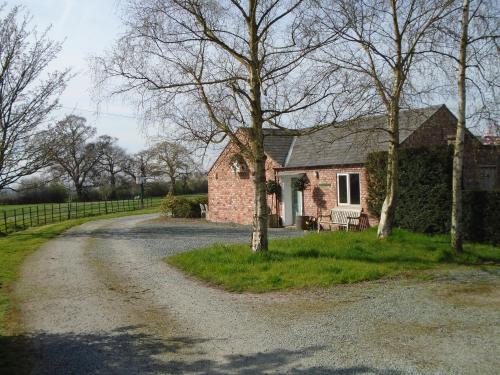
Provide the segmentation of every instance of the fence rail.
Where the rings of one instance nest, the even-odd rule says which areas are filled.
[[[160,202],[151,198],[145,198],[143,207],[140,200],[119,200],[109,201],[87,202],[51,203],[0,210],[0,232],[5,234],[26,229],[31,227],[49,224],[78,218],[101,215],[112,213],[130,211],[158,206]]]

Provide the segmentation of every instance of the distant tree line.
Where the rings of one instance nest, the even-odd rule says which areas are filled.
[[[0,194],[0,204],[25,204],[48,203],[61,203],[79,200],[75,192],[71,191],[59,181],[55,181],[47,182],[46,178],[35,177],[31,177],[22,180],[17,192],[11,192],[5,191]],[[116,193],[114,197],[110,197],[108,185],[89,187],[84,190],[84,195],[81,201],[98,201],[114,199],[120,200],[137,198],[140,194],[140,186],[130,179],[121,179],[116,187]],[[207,193],[208,189],[208,182],[205,176],[199,173],[195,173],[186,180],[176,182],[174,189],[177,195]],[[172,185],[170,181],[150,181],[145,183],[145,197],[152,197],[165,196],[171,191]]]
[[[83,201],[126,199],[137,197],[141,194],[141,183],[144,189],[142,193],[148,196],[162,196],[169,192],[175,194],[203,193],[207,191],[207,179],[194,159],[190,150],[181,144],[165,141],[157,142],[147,149],[135,154],[130,154],[118,145],[117,139],[107,135],[96,137],[96,129],[88,124],[84,117],[69,115],[40,133],[40,147],[45,162],[44,167],[40,169],[41,176],[24,178],[15,187],[15,193],[0,195],[0,202],[21,203],[63,202],[68,200]]]
[[[0,4],[0,201],[16,203],[60,202],[71,199],[80,201],[91,200],[132,198],[141,194],[154,195],[165,195],[167,191],[180,194],[207,191],[207,184],[199,166],[192,156],[192,151],[183,144],[160,140],[147,149],[132,155],[118,145],[118,139],[108,135],[96,136],[96,128],[88,124],[86,118],[71,114],[53,123],[51,118],[58,107],[58,100],[72,74],[69,69],[49,72],[49,67],[61,50],[62,45],[49,39],[46,31],[40,33],[29,25],[30,15],[17,5],[8,10],[5,4]]]

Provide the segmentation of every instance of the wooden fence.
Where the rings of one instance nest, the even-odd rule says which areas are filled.
[[[31,206],[26,206],[15,208],[0,210],[0,232],[7,233],[23,230],[32,227],[78,218],[108,214],[112,213],[130,211],[158,206],[161,202],[152,198],[144,198],[144,206],[141,205],[141,201],[136,199],[132,200],[122,200],[91,202],[78,202],[60,203],[38,204]]]

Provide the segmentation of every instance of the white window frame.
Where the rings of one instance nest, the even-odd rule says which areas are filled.
[[[361,206],[361,182],[360,173],[358,172],[354,172],[350,173],[349,172],[345,173],[337,173],[337,205],[340,206]],[[360,196],[360,203],[358,204],[352,204],[351,202],[350,175],[356,175],[354,174],[358,175],[359,186]],[[339,178],[339,177],[342,176],[346,176],[347,194],[347,203],[341,203],[340,200]]]

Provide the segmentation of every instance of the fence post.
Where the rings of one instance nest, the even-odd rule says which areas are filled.
[[[67,206],[68,208],[68,213],[67,217],[68,215],[68,221],[71,217],[71,201],[70,201]]]
[[[39,222],[39,205],[36,205],[37,222],[37,225],[41,224]]]
[[[78,218],[78,202],[76,202],[75,205],[75,218]]]
[[[107,200],[105,200],[104,204],[105,202],[105,214],[108,214]]]
[[[5,232],[6,234],[8,230],[7,229],[7,214],[5,210],[3,212],[4,222],[5,228]]]
[[[17,230],[17,220],[16,209],[14,209],[14,230]]]
[[[61,204],[61,203],[58,204],[59,212],[59,220],[61,223],[62,219]]]
[[[25,218],[24,207],[22,207],[22,222],[23,228],[27,227],[25,225]]]
[[[47,220],[46,209],[45,203],[43,204],[44,214],[44,222],[45,226],[47,224]]]
[[[30,227],[33,227],[32,216],[32,208],[30,205],[29,209],[30,225]]]

